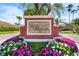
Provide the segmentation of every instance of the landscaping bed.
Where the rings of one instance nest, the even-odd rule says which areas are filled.
[[[10,39],[9,39],[1,44],[0,47],[0,56],[77,56],[78,54],[78,47],[77,47],[75,42],[67,38],[65,38],[59,39],[61,38],[54,39],[50,42],[51,41],[47,42],[27,42],[22,39],[24,38],[19,38],[19,36],[15,37],[14,37]]]

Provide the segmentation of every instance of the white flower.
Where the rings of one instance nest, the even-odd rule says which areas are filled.
[[[69,51],[66,52],[69,54]]]
[[[75,53],[74,52],[74,56],[77,56],[79,54]]]
[[[59,53],[62,53],[60,50]]]
[[[58,44],[57,47],[58,48],[59,48]]]
[[[63,45],[67,46],[69,45],[65,44]]]
[[[2,48],[5,49],[5,46]]]
[[[12,46],[12,44],[9,45]]]
[[[17,48],[15,46],[14,49],[11,51],[17,50]]]
[[[50,41],[47,43],[50,44],[52,42]]]
[[[54,43],[59,43],[56,41],[54,41]]]
[[[54,50],[56,49],[51,49]]]
[[[9,49],[8,47],[7,51],[11,50]]]
[[[5,53],[7,51],[4,50],[3,52]]]
[[[61,45],[60,48],[61,49],[62,49]]]
[[[48,47],[48,45],[45,46]]]
[[[50,48],[55,48],[55,46],[54,46]]]

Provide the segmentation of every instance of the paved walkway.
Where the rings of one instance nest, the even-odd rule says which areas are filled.
[[[14,33],[10,34],[4,34],[0,35],[0,44],[8,39],[13,37],[19,35],[19,33]]]

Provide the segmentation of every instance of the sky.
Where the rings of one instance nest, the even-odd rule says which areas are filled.
[[[13,24],[18,22],[18,19],[17,21],[16,16],[22,16],[23,14],[23,10],[22,10],[18,8],[18,4],[12,3],[0,3],[0,21],[3,21],[8,22]]]
[[[64,21],[68,23],[69,21],[69,14],[66,8],[63,14],[62,12],[61,18],[65,20]],[[73,5],[73,9],[77,9],[77,6],[79,6],[79,3],[72,3]],[[74,19],[77,18],[79,18],[79,11],[77,11],[74,15]],[[68,3],[67,3],[62,4],[66,7],[70,4]],[[73,18],[71,13],[70,17],[70,21],[72,21],[72,17]]]
[[[3,21],[8,22],[13,24],[18,22],[18,19],[17,21],[16,16],[23,16],[23,10],[18,8],[18,5],[20,4],[16,3],[0,3],[0,21]],[[69,22],[68,19],[69,18],[68,15],[68,11],[66,9],[63,14],[62,12],[61,18],[66,20],[63,21],[68,22]],[[76,14],[75,12],[75,18],[78,18],[79,16],[79,10]],[[79,4],[75,3],[73,3],[74,7],[75,10],[77,8],[75,7],[79,5]],[[66,3],[62,3],[66,6],[69,4]],[[71,14],[71,16],[72,16],[72,15]],[[72,17],[71,18],[72,20]]]

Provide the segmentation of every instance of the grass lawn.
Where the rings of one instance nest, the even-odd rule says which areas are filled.
[[[78,35],[77,32],[69,31],[61,31],[65,34],[71,34]]]
[[[0,32],[0,34],[7,34],[16,33],[20,31],[6,31],[4,32]]]
[[[71,31],[66,34],[70,34],[79,35],[75,32],[73,32]]]

